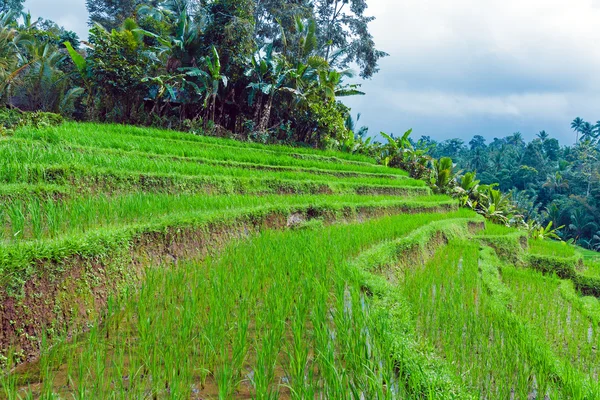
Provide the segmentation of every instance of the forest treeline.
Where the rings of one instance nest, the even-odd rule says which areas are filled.
[[[501,192],[508,193],[525,221],[536,222],[545,227],[551,221],[554,228],[563,227],[556,233],[566,241],[571,240],[581,246],[600,251],[600,121],[593,123],[587,122],[578,117],[573,120],[571,124],[574,134],[575,145],[561,146],[556,138],[552,138],[546,131],[540,131],[533,140],[526,142],[520,132],[501,138],[495,138],[488,143],[482,135],[476,135],[467,143],[460,139],[452,139],[438,142],[425,135],[414,146],[419,149],[426,149],[434,158],[449,157],[454,160],[456,172],[465,171],[476,171],[476,179],[483,184],[497,184]]]

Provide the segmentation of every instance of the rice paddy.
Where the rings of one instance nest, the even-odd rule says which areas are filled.
[[[410,179],[404,171],[383,167],[365,156],[245,143],[166,131],[119,126],[69,123],[56,128],[22,130],[0,140],[0,283],[0,399],[408,399],[599,399],[600,305],[596,297],[584,296],[581,277],[598,270],[594,256],[568,245],[546,241],[522,241],[517,231],[488,223],[447,197],[433,195],[424,183]],[[569,265],[573,275],[561,276],[557,266]],[[546,261],[554,267],[539,268]]]

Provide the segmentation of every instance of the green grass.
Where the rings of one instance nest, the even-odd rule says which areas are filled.
[[[65,127],[49,128],[45,131],[24,128],[16,132],[14,137],[27,139],[52,138],[45,142],[103,150],[115,149],[130,152],[140,152],[153,155],[223,161],[273,166],[326,169],[341,171],[396,174],[406,176],[404,171],[388,169],[384,167],[368,163],[357,163],[318,155],[316,152],[298,157],[293,153],[277,152],[249,147],[233,147],[207,143],[197,143],[154,137],[150,140],[142,140],[136,136],[108,129],[100,132],[92,126],[79,125],[79,129],[75,130]]]
[[[530,253],[562,258],[568,258],[576,256],[575,248],[567,243],[549,240],[531,240],[529,243],[530,249]]]
[[[392,196],[380,196],[376,197],[356,195],[292,195],[288,196],[272,195],[258,196],[236,195],[214,196],[206,194],[178,194],[136,193],[119,196],[99,195],[68,200],[40,200],[35,197],[15,200],[5,203],[0,214],[0,238],[6,242],[18,243],[23,241],[77,235],[94,230],[138,224],[148,221],[158,225],[163,219],[174,218],[184,220],[198,215],[235,210],[250,210],[259,208],[312,207],[316,209],[325,208],[329,205],[336,207],[367,205],[387,207],[405,205],[417,208],[449,203],[444,196],[434,196],[410,198],[400,198]]]
[[[275,153],[292,154],[300,154],[317,155],[321,157],[328,157],[353,162],[376,164],[372,158],[360,155],[355,155],[333,151],[317,151],[307,148],[295,147],[276,145],[267,145],[206,136],[200,136],[174,131],[151,128],[120,125],[95,124],[91,123],[84,124],[70,123],[66,123],[59,127],[60,131],[65,131],[67,135],[80,134],[91,132],[103,132],[110,131],[120,135],[129,135],[148,139],[152,139],[156,138],[174,140],[196,144],[210,144],[225,147],[239,148],[244,149],[249,148],[267,151]],[[44,133],[38,133],[38,136],[44,136]]]

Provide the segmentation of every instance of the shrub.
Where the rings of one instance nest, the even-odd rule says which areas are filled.
[[[28,126],[40,128],[55,126],[62,124],[64,120],[61,115],[47,112],[23,112],[16,109],[0,108],[0,134],[6,134],[19,127]]]

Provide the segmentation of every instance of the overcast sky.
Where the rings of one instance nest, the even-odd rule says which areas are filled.
[[[574,142],[574,135],[569,128],[570,121],[578,115],[592,123],[600,119],[600,0],[385,0],[368,0],[370,14],[378,19],[370,25],[378,47],[390,54],[381,64],[381,72],[363,86],[366,96],[346,100],[355,113],[362,113],[361,123],[370,127],[371,134],[381,131],[399,133],[413,127],[416,137],[427,135],[439,140],[454,137],[468,138],[477,133],[490,139],[520,131],[530,140],[542,128],[565,144]],[[25,4],[35,17],[40,16],[51,19],[85,38],[87,15],[84,0],[27,0]]]

